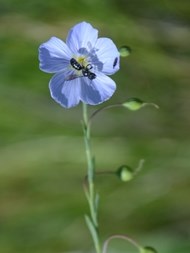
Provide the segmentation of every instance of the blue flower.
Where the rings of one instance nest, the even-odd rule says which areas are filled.
[[[50,92],[53,99],[62,106],[68,108],[76,106],[81,101],[87,104],[94,105],[99,104],[109,99],[113,94],[116,88],[115,82],[109,77],[106,75],[111,75],[119,70],[119,52],[112,40],[108,38],[98,38],[98,30],[93,28],[89,23],[81,22],[73,27],[69,32],[66,41],[66,43],[55,37],[50,38],[48,41],[40,45],[39,50],[40,69],[45,72],[50,73],[55,73],[49,83]]]

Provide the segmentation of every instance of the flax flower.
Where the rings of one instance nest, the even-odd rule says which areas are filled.
[[[119,52],[112,40],[108,38],[98,38],[98,30],[92,27],[90,23],[82,22],[75,25],[69,32],[65,42],[55,37],[50,38],[48,41],[40,45],[39,50],[40,69],[45,72],[54,74],[49,83],[49,87],[52,98],[63,107],[68,108],[74,107],[81,101],[87,104],[94,105],[99,104],[109,99],[113,94],[115,92],[116,86],[115,82],[108,76],[113,74],[119,70]]]

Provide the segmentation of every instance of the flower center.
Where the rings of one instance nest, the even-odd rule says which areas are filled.
[[[81,66],[86,67],[88,64],[88,62],[85,56],[80,56],[76,58],[77,61]]]
[[[88,61],[86,57],[84,56],[78,56],[80,57],[72,58],[71,58],[70,62],[71,66],[77,71],[75,71],[77,76],[80,77],[82,76],[87,77],[91,80],[95,79],[96,78],[96,74],[90,71],[93,67]]]

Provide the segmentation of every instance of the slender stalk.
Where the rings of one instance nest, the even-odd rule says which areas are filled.
[[[91,121],[94,117],[95,115],[102,111],[112,108],[117,107],[121,107],[122,105],[122,103],[119,103],[115,104],[102,107],[98,109],[90,116],[89,121],[90,123]]]
[[[126,235],[112,235],[114,236],[110,236],[105,242],[103,246],[103,248],[102,253],[107,253],[108,244],[109,244],[111,240],[116,239],[122,239],[127,241],[133,245],[135,247],[141,252],[141,246],[136,242],[132,239]]]
[[[101,249],[99,235],[98,230],[97,209],[96,198],[94,182],[95,169],[94,160],[92,155],[90,139],[90,126],[88,117],[87,106],[86,104],[83,104],[83,125],[84,137],[85,147],[87,162],[87,178],[88,188],[85,188],[85,193],[88,201],[90,212],[90,217],[86,216],[86,221],[92,237],[96,251],[96,253],[101,253]]]

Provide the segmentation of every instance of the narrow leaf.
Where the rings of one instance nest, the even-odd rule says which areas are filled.
[[[94,225],[88,215],[85,215],[85,220],[89,230],[91,234],[94,241],[95,245],[98,245],[99,244],[98,235],[95,227],[94,226]]]

